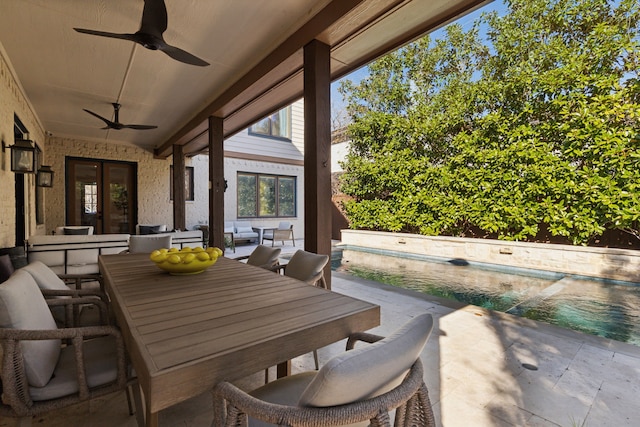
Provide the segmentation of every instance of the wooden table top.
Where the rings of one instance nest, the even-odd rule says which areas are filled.
[[[379,306],[326,290],[256,267],[223,257],[201,275],[172,276],[156,267],[146,254],[100,255],[99,263],[117,320],[145,396],[148,413],[153,413],[206,391],[222,380],[233,381],[342,339],[354,332],[367,330],[380,324]]]

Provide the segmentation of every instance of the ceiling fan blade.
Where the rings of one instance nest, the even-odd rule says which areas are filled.
[[[154,129],[158,128],[158,126],[150,125],[135,125],[137,124],[129,125],[124,124],[120,127],[125,128],[139,130],[145,130]]]
[[[178,48],[165,43],[158,48],[175,60],[192,65],[201,66],[207,66],[211,64],[179,48]]]
[[[142,17],[141,26],[139,32],[156,36],[161,38],[168,25],[168,20],[166,6],[164,0],[145,0],[145,3]]]
[[[89,110],[85,109],[82,109],[86,112],[103,121],[107,126],[108,127],[102,129],[116,128],[116,124],[113,122]]]
[[[134,34],[126,34],[114,33],[87,29],[77,28],[73,28],[78,32],[86,34],[112,38],[128,40],[138,42],[138,37]]]

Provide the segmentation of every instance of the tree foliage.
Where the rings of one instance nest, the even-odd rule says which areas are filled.
[[[483,13],[466,32],[458,23],[447,26],[444,36],[436,41],[427,36],[369,65],[369,75],[357,84],[346,80],[340,87],[353,121],[349,128],[352,145],[343,166],[342,190],[354,199],[345,204],[345,211],[353,228],[414,232],[429,235],[468,235],[470,230],[508,240],[535,240],[542,230],[577,244],[587,244],[606,230],[617,229],[639,236],[640,200],[640,140],[640,55],[638,31],[640,16],[638,0],[506,0],[507,14]]]

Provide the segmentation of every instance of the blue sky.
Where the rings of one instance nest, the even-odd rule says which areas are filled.
[[[506,12],[506,7],[502,0],[496,0],[475,11],[464,16],[455,22],[461,25],[464,30],[470,29],[476,19],[482,12],[491,11],[496,11],[500,14]],[[339,111],[343,109],[344,103],[342,99],[342,95],[338,92],[338,87],[342,79],[340,79],[331,84],[331,96],[332,108],[336,111],[332,111],[332,117],[336,115],[338,110]],[[349,79],[355,82],[357,82],[367,75],[367,67],[365,66],[342,78],[345,79]],[[431,33],[432,38],[436,39],[443,33],[445,26]]]

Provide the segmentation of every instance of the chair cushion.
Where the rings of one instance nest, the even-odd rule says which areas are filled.
[[[433,320],[431,314],[422,314],[408,322],[394,333],[383,340],[348,351],[329,360],[318,372],[316,376],[302,394],[298,403],[300,406],[323,407],[341,405],[377,396],[397,387],[420,355],[432,330]]]
[[[33,261],[21,269],[22,270],[28,272],[33,278],[40,289],[57,290],[68,290],[70,289],[58,275],[49,267],[40,261]],[[63,327],[66,322],[66,314],[64,306],[52,306],[50,310],[57,324]],[[68,296],[58,296],[57,298],[71,298]]]
[[[140,225],[139,228],[139,234],[142,235],[155,234],[160,232],[161,230],[161,226],[159,225]]]
[[[129,244],[129,251],[132,253],[150,253],[154,250],[164,248],[170,248],[172,244],[172,238],[171,234],[163,234],[161,235],[148,235],[138,236],[134,235],[130,237]]]
[[[117,364],[115,339],[111,336],[85,340],[83,347],[87,381],[89,388],[110,383],[116,380],[117,374]],[[39,401],[57,398],[77,393],[79,389],[76,378],[76,366],[74,350],[74,346],[68,346],[62,349],[58,363],[55,369],[55,376],[43,387],[30,387],[30,395],[34,401]]]
[[[238,227],[236,227],[236,232],[239,233],[254,233],[252,227],[248,227],[240,226]]]
[[[41,292],[32,276],[27,272],[21,269],[16,271],[7,281],[0,286],[0,327],[29,330],[57,330],[55,321],[49,309]],[[30,385],[36,387],[42,387],[49,382],[59,358],[61,344],[60,340],[38,340],[36,341],[22,341],[21,343],[27,379]]]
[[[13,264],[9,255],[5,254],[0,256],[0,283],[2,283],[8,279],[12,275],[15,270]]]
[[[321,275],[323,270],[329,259],[328,255],[321,255],[301,250],[297,250],[291,258],[285,269],[285,275],[303,281],[308,282]]]
[[[68,290],[70,289],[57,274],[41,261],[33,261],[21,269],[29,273],[33,278],[40,289],[59,290]]]
[[[280,248],[273,248],[267,247],[263,245],[258,245],[251,254],[247,260],[247,264],[269,269],[275,265],[281,250]]]
[[[64,235],[89,235],[89,228],[70,228],[64,227],[63,230]]]

